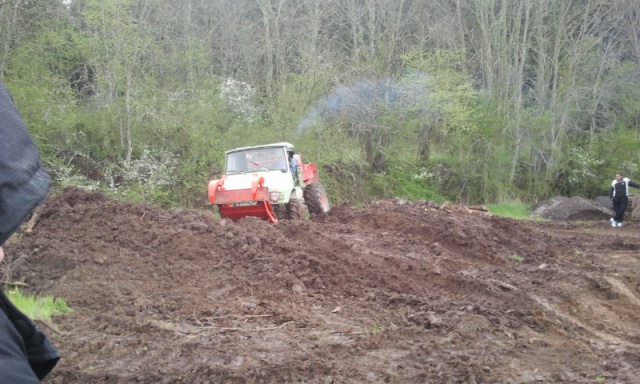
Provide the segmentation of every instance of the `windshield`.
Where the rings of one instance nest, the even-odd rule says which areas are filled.
[[[239,152],[232,152],[227,155],[226,170],[227,173],[238,173],[275,170],[288,170],[285,148],[279,147],[277,148],[263,148],[251,149]]]

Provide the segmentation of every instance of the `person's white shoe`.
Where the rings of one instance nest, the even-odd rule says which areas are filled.
[[[617,225],[617,223],[612,217],[611,221],[611,225],[612,227],[616,227]]]
[[[623,225],[623,223],[621,222],[619,222],[615,225],[618,227],[622,227]]]

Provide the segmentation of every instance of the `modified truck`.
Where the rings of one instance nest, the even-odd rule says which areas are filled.
[[[211,204],[217,206],[221,217],[235,221],[250,216],[257,217],[275,224],[282,219],[305,219],[311,214],[329,213],[330,207],[325,189],[319,180],[318,167],[312,163],[303,163],[300,154],[295,151],[293,145],[287,142],[270,144],[234,149],[226,152],[225,173],[218,179],[209,181],[208,196]]]

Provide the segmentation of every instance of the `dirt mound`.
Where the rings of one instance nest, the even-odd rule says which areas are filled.
[[[28,283],[30,291],[65,297],[75,312],[41,324],[63,353],[63,358],[46,383],[360,383],[364,382],[439,383],[521,383],[544,382],[591,383],[595,380],[632,384],[640,373],[640,277],[638,224],[633,223],[623,228],[611,228],[607,222],[523,222],[473,213],[444,212],[416,204],[367,206],[359,209],[339,205],[330,212],[307,221],[285,221],[275,225],[250,218],[235,223],[218,219],[210,212],[170,210],[115,201],[100,194],[71,189],[46,201],[33,236],[15,236],[6,247],[7,261],[2,265],[9,279]]]
[[[603,206],[601,200],[594,201],[579,197],[573,197],[569,198],[561,196],[556,196],[540,204],[536,207],[531,215],[532,218],[544,218],[554,220],[595,220],[608,219],[613,215],[613,211]]]

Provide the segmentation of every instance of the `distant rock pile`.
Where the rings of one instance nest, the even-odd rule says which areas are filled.
[[[555,196],[537,205],[531,215],[532,218],[543,218],[553,220],[593,220],[608,219],[613,216],[612,204],[608,197],[604,197],[600,196],[593,200],[589,200],[581,197],[573,197]]]

